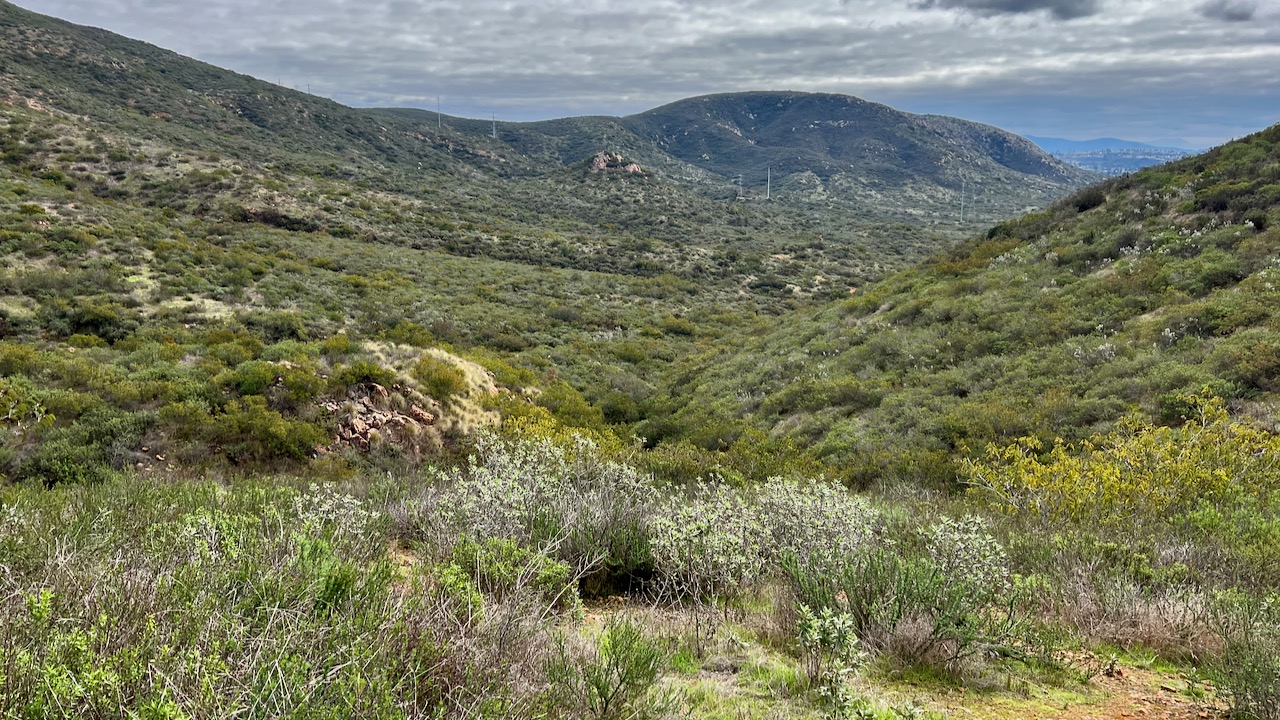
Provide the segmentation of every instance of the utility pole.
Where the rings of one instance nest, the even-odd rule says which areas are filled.
[[[771,166],[767,168],[767,177],[766,196],[766,200],[771,200]]]
[[[438,132],[442,130],[441,107],[440,99],[440,95],[437,95],[437,114]]]
[[[496,126],[496,113],[491,113],[492,129],[492,138],[496,140],[497,139]]]

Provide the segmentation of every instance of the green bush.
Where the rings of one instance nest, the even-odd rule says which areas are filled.
[[[594,644],[585,648],[572,647],[562,634],[545,667],[551,687],[548,693],[548,704],[554,709],[555,717],[586,717],[595,720],[649,720],[665,716],[670,701],[657,690],[657,683],[666,665],[666,654],[659,645],[648,639],[638,624],[621,616],[614,616]]]
[[[853,620],[858,636],[868,649],[891,658],[899,668],[926,665],[947,673],[955,669],[959,661],[993,652],[1005,655],[1038,653],[1043,649],[1028,641],[1034,629],[1018,584],[1013,581],[1004,552],[980,521],[971,518],[959,521],[945,519],[922,533],[920,550],[876,544],[855,554],[836,570],[810,567],[794,561],[787,563],[786,574],[797,601],[810,607],[847,613]]]
[[[524,547],[509,539],[489,538],[480,543],[465,537],[453,548],[452,564],[470,573],[481,591],[501,599],[526,589],[531,590],[545,606],[563,610],[576,610],[581,605],[576,586],[576,578],[572,577],[569,565]]]
[[[273,363],[262,361],[249,361],[241,364],[232,371],[227,383],[240,395],[264,395],[277,379],[279,367]]]
[[[467,624],[473,624],[482,621],[484,616],[484,600],[473,578],[473,572],[463,568],[454,563],[438,565],[430,572],[434,587],[447,602],[456,608],[454,615],[458,621]]]
[[[764,531],[756,509],[739,493],[719,483],[708,483],[698,487],[690,498],[671,498],[650,525],[652,550],[655,567],[661,578],[663,591],[675,601],[714,602],[721,600],[735,600],[749,592],[762,580],[765,563],[762,549]]]
[[[212,418],[211,441],[222,447],[227,457],[234,462],[274,462],[284,460],[302,460],[312,455],[316,447],[328,441],[328,435],[314,424],[286,419],[279,413],[267,407],[265,398],[258,396],[248,396],[229,404],[223,413]]]
[[[1216,599],[1212,611],[1215,629],[1223,641],[1223,652],[1213,668],[1219,686],[1230,700],[1235,716],[1252,720],[1271,720],[1280,716],[1280,595],[1260,597],[1239,592],[1228,592]]]
[[[456,364],[431,355],[424,355],[413,368],[413,377],[421,384],[420,388],[424,393],[442,403],[448,402],[451,398],[467,389],[466,375]]]
[[[840,717],[843,710],[851,704],[852,698],[846,689],[846,676],[851,673],[867,658],[861,650],[854,620],[849,614],[834,611],[829,607],[817,613],[804,604],[797,609],[797,636],[800,644],[806,679],[833,716]]]
[[[88,411],[76,422],[68,426],[48,431],[32,451],[20,464],[15,474],[18,478],[37,481],[49,487],[62,484],[98,483],[114,477],[118,468],[126,464],[129,454],[140,442],[143,435],[153,422],[154,416],[144,413],[131,413],[100,405]]]
[[[107,463],[107,459],[101,448],[83,444],[76,438],[64,435],[51,437],[43,442],[22,462],[15,475],[20,479],[39,482],[48,487],[67,484],[83,484],[100,483],[116,475]]]
[[[555,559],[568,564],[588,596],[628,589],[633,580],[645,578],[652,573],[648,525],[659,496],[647,478],[629,466],[596,458],[593,444],[582,438],[572,452],[546,439],[504,439],[489,432],[476,437],[475,453],[463,467],[446,475],[446,488],[406,515],[403,530],[418,541],[467,534],[482,543],[490,539],[511,540],[526,548],[553,548]],[[451,541],[441,552],[451,552]]]
[[[395,373],[373,361],[365,360],[357,360],[349,365],[339,367],[331,379],[331,386],[336,390],[345,391],[355,386],[373,384],[389,387],[395,383],[396,379]]]

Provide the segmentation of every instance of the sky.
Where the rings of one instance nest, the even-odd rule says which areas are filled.
[[[589,114],[626,115],[699,94],[753,90],[791,90],[850,94],[913,112],[946,114],[995,125],[1023,134],[1081,139],[1106,136],[1188,148],[1208,147],[1280,122],[1280,0],[17,0],[30,10],[110,30],[230,69],[358,106],[436,108],[437,98],[446,114],[516,121]]]

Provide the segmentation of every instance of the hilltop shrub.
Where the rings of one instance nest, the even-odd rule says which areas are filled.
[[[413,368],[413,376],[420,384],[420,389],[426,394],[440,402],[445,403],[468,388],[465,373],[453,363],[430,355],[424,355]]]
[[[1077,212],[1084,212],[1100,206],[1107,202],[1107,198],[1105,192],[1100,186],[1090,186],[1077,192],[1068,198],[1065,202],[1074,208]]]
[[[336,390],[344,392],[355,386],[369,384],[377,384],[388,388],[395,383],[396,377],[395,373],[373,361],[360,359],[353,362],[349,365],[339,366],[331,380],[331,386]]]

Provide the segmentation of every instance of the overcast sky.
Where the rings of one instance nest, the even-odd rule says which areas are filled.
[[[1212,145],[1280,122],[1280,0],[466,0],[17,0],[31,10],[110,30],[260,78],[314,92],[354,106],[410,106],[434,108],[439,94],[446,114],[521,120],[580,114],[627,114],[700,93],[765,89],[848,93],[911,111],[950,114],[1027,134],[1085,138],[1104,136],[1195,147]]]

